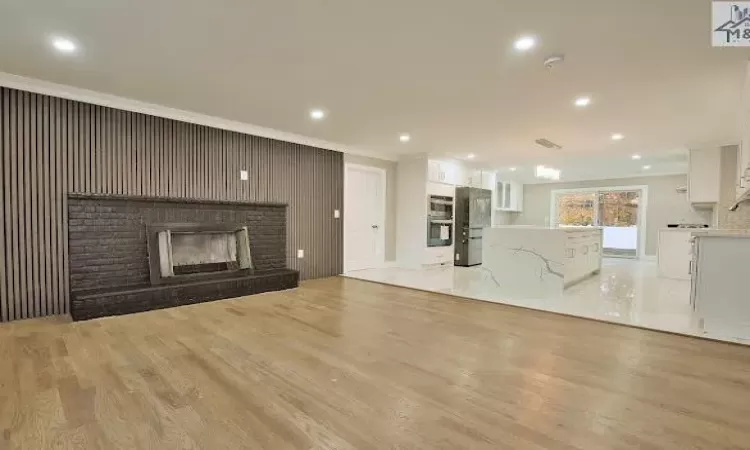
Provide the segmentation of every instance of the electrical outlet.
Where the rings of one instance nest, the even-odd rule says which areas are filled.
[[[302,249],[298,249],[297,254],[298,259],[300,259],[304,258],[304,250]]]
[[[338,219],[339,217],[340,219],[340,210],[336,209],[335,211],[334,209],[334,218]]]
[[[249,178],[248,171],[244,170],[241,170],[240,173],[240,177],[241,181],[248,181]]]

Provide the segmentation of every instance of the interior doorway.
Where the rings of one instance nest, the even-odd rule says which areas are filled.
[[[558,190],[552,192],[552,207],[551,216],[554,226],[597,226],[603,228],[603,254],[610,257],[635,258],[642,256],[645,246],[645,227],[647,191],[647,186],[628,186],[584,189]]]
[[[345,164],[344,190],[344,272],[380,267],[385,263],[385,230],[386,174],[384,170],[379,168],[349,163]]]

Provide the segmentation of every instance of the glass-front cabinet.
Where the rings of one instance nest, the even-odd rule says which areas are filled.
[[[521,212],[523,208],[523,185],[514,181],[496,180],[495,209],[504,211]]]

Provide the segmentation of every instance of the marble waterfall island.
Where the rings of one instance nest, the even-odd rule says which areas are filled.
[[[562,295],[565,288],[600,271],[602,252],[602,232],[601,228],[587,227],[553,228],[520,226],[501,226],[485,229],[483,236],[483,260],[482,269],[495,284],[513,297],[534,298],[543,298]]]

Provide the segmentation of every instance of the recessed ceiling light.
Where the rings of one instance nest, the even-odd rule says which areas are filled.
[[[645,170],[649,170],[653,167],[650,165],[644,165],[643,168]]]
[[[641,155],[637,154],[633,154],[631,158],[634,160],[640,160],[642,158]]]
[[[314,120],[321,120],[326,117],[326,113],[321,109],[314,109],[310,111],[310,117]]]
[[[63,53],[71,53],[75,51],[77,47],[75,43],[69,39],[63,38],[55,38],[52,40],[52,44],[55,49]]]
[[[583,107],[588,106],[591,102],[591,101],[590,97],[584,96],[585,97],[580,97],[575,99],[575,105],[579,107]]]
[[[526,51],[532,49],[536,44],[536,39],[532,36],[523,36],[515,41],[514,48],[519,51]]]
[[[475,155],[474,154],[470,154],[466,157],[469,159],[474,159],[475,157]]]
[[[399,140],[404,143],[408,142],[411,140],[411,136],[409,134],[405,133],[399,136]]]
[[[513,172],[517,171],[517,168],[516,167],[512,167],[509,169],[512,173]]]
[[[624,139],[624,135],[619,133],[614,133],[613,135],[612,133],[611,139],[615,141],[623,140]]]

